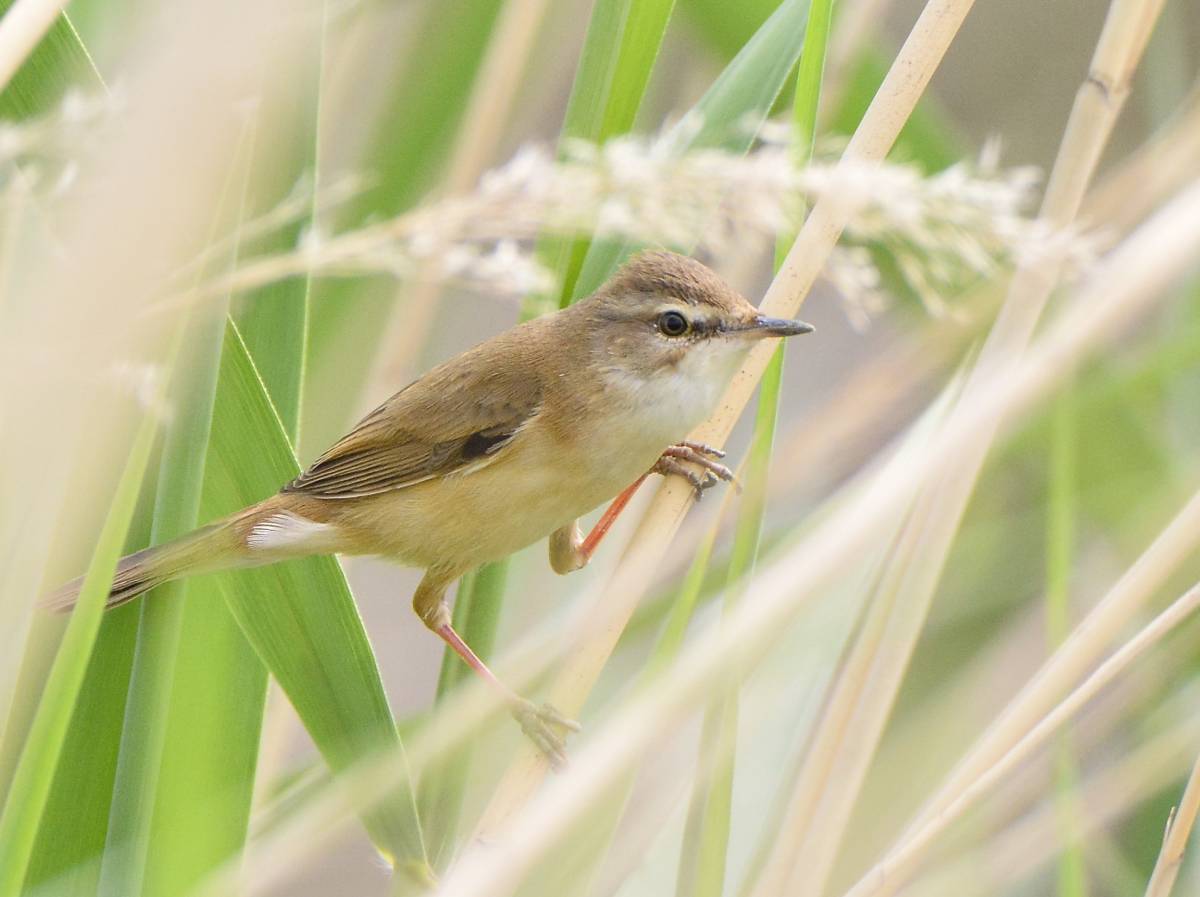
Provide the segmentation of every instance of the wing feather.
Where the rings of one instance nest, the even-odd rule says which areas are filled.
[[[370,413],[348,434],[281,491],[328,499],[343,499],[363,497],[401,489],[439,477],[476,470],[493,461],[539,413],[542,397],[537,377],[514,370],[506,376],[485,365],[477,376],[470,373],[475,366],[452,362],[418,380]]]

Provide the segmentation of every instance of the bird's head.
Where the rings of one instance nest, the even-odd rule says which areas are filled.
[[[651,380],[690,377],[723,388],[753,345],[766,338],[790,336],[812,332],[815,328],[801,321],[767,317],[710,269],[693,259],[663,250],[634,255],[600,290],[576,306],[579,314],[586,316],[594,350],[604,356],[605,366],[627,376]]]

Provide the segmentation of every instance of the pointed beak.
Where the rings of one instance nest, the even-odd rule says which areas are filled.
[[[810,333],[816,331],[813,326],[803,321],[756,316],[742,325],[732,329],[733,332],[753,338],[778,337],[785,337]]]

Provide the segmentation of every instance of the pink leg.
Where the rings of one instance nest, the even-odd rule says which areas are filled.
[[[648,475],[644,474],[617,496],[603,514],[581,544],[580,550],[584,557],[589,560],[602,540]]]
[[[448,622],[436,628],[435,633],[460,656],[476,673],[493,687],[507,702],[518,703],[522,700],[498,679],[490,669],[474,652],[458,634]]]
[[[581,729],[578,723],[564,716],[551,706],[547,704],[540,707],[521,697],[504,685],[458,634],[449,623],[443,623],[434,630],[476,673],[496,690],[509,705],[511,712],[525,733],[546,757],[553,768],[560,769],[566,765],[565,745],[557,730],[576,732]]]

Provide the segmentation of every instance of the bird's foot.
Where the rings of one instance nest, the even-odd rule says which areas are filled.
[[[537,705],[523,698],[516,698],[512,708],[512,715],[526,735],[546,758],[554,770],[561,770],[566,766],[567,760],[565,749],[565,734],[581,731],[580,723],[566,717],[549,704]]]
[[[701,443],[686,441],[666,448],[652,470],[665,476],[672,475],[681,476],[691,484],[698,499],[702,497],[704,491],[722,481],[733,483],[738,489],[738,483],[732,470],[716,460],[725,456],[723,451]],[[701,468],[704,473],[699,473],[684,464],[694,464]]]

